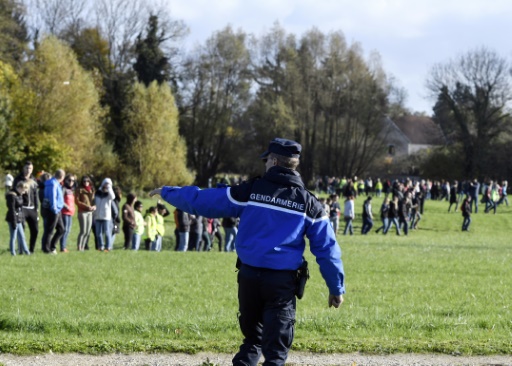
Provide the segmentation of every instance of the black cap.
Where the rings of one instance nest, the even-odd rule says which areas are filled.
[[[294,158],[299,158],[302,148],[300,144],[292,140],[285,139],[281,138],[276,138],[270,142],[269,146],[267,151],[260,155],[260,158],[266,158],[270,153],[274,153],[278,155]]]

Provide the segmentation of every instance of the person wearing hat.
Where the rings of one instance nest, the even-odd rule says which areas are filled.
[[[305,187],[300,175],[296,170],[302,149],[300,144],[291,140],[276,138],[270,142],[268,150],[259,157],[265,162],[265,173],[263,177],[253,179],[232,187],[221,187],[202,190],[195,186],[179,187],[166,186],[150,191],[150,196],[159,195],[167,202],[189,213],[209,217],[240,217],[240,223],[235,247],[239,258],[238,269],[239,322],[244,339],[239,351],[233,358],[233,365],[257,365],[262,353],[265,359],[264,365],[284,365],[293,340],[296,307],[297,271],[304,263],[305,237],[309,238],[310,250],[315,256],[329,291],[328,305],[337,308],[341,305],[345,291],[343,265],[341,259],[341,251],[328,217],[323,206]]]

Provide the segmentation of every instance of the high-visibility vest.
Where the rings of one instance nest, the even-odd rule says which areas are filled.
[[[165,232],[164,220],[163,216],[158,213],[156,215],[156,228],[157,234],[163,237],[163,236]]]

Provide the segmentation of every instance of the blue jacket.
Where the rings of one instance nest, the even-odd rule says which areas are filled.
[[[48,200],[50,206],[50,210],[57,214],[61,211],[64,206],[63,192],[60,184],[56,178],[52,176],[52,178],[46,181],[45,183],[44,198]]]
[[[297,270],[303,262],[302,258],[305,248],[305,236],[309,239],[311,251],[315,256],[323,277],[332,295],[340,295],[345,293],[344,282],[344,274],[340,248],[336,241],[334,232],[322,205],[304,186],[299,174],[295,171],[276,166],[272,168],[260,179],[256,179],[231,187],[214,188],[202,190],[195,186],[179,187],[163,187],[161,194],[162,198],[179,209],[194,214],[212,218],[225,217],[240,217],[239,231],[236,240],[236,249],[241,262],[250,266],[280,270]]]

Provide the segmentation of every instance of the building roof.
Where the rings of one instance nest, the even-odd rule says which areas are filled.
[[[431,118],[423,116],[407,115],[394,119],[393,121],[400,130],[413,144],[430,145],[443,145],[447,142],[441,129]]]

